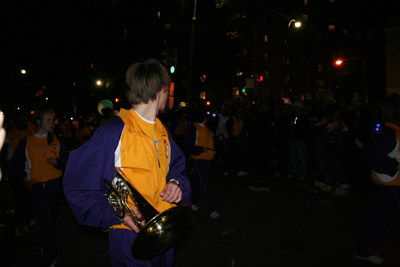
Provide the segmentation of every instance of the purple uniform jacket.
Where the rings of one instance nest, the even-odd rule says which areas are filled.
[[[89,141],[76,150],[71,152],[68,161],[64,177],[64,189],[67,200],[75,216],[79,223],[104,229],[120,223],[119,219],[112,209],[105,194],[109,190],[106,182],[115,177],[115,165],[114,157],[124,126],[124,122],[118,117],[98,129]],[[186,175],[184,155],[173,140],[168,130],[170,142],[171,152],[169,170],[165,181],[167,181],[173,178],[179,180],[182,185],[182,200],[179,204],[184,205],[190,203],[191,191],[189,182]]]

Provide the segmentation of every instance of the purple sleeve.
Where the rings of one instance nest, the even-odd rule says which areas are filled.
[[[64,177],[64,189],[67,201],[78,222],[82,224],[105,229],[120,222],[117,216],[112,209],[105,194],[108,190],[106,182],[112,179],[115,175],[115,169],[114,154],[120,138],[124,125],[123,121],[119,118],[116,118],[98,129],[89,141],[76,150],[71,152],[68,161]]]
[[[394,150],[398,141],[397,140],[396,132],[392,128],[388,127],[384,127],[378,134],[374,139],[371,145],[367,155],[367,161],[371,169],[377,173],[383,174],[387,174],[393,176],[397,173],[398,169],[399,162],[395,159],[388,156],[388,154]]]
[[[172,138],[168,130],[170,142],[171,150],[171,156],[169,169],[166,180],[168,181],[173,178],[177,179],[181,184],[182,195],[182,199],[179,205],[186,205],[191,203],[191,190],[189,181],[186,174],[185,163],[186,165],[185,157],[182,151],[177,145]]]

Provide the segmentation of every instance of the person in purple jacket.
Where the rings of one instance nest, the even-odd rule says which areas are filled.
[[[127,97],[132,105],[132,109],[121,109],[119,116],[108,122],[98,129],[89,141],[71,153],[64,177],[64,189],[66,197],[71,209],[79,223],[104,229],[108,229],[109,239],[110,260],[113,266],[172,266],[174,261],[174,252],[172,248],[150,259],[139,259],[132,256],[131,246],[139,230],[131,215],[127,213],[123,218],[119,218],[110,205],[107,197],[108,187],[107,183],[115,177],[115,168],[121,169],[126,176],[127,182],[133,186],[159,213],[163,212],[177,205],[189,205],[191,194],[190,185],[186,175],[184,155],[172,139],[168,130],[157,117],[158,112],[164,109],[168,95],[170,82],[167,71],[157,60],[151,59],[137,63],[130,66],[126,73],[127,91]],[[135,209],[131,204],[128,199],[128,204],[131,208]]]
[[[380,240],[389,222],[393,222],[397,229],[400,230],[400,153],[399,149],[400,125],[400,95],[394,94],[385,99],[382,103],[381,108],[382,118],[386,125],[378,132],[371,145],[367,157],[367,161],[371,169],[371,174],[373,182],[377,184],[378,190],[376,201],[372,208],[371,213],[366,225],[361,239],[357,247],[355,256],[360,259],[376,264],[382,264],[384,261],[378,254]]]

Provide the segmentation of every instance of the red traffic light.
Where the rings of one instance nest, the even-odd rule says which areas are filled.
[[[211,105],[211,102],[210,101],[206,101],[206,105],[209,106]]]
[[[263,76],[259,76],[259,78],[255,80],[257,80],[257,82],[262,82],[263,80]]]
[[[118,103],[120,101],[119,98],[115,98],[115,103]]]

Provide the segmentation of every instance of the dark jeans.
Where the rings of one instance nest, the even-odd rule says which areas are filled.
[[[210,181],[211,161],[203,160],[193,160],[194,173],[195,173],[197,179],[193,186],[192,191],[192,204],[197,205],[198,201],[199,201],[200,197],[203,197],[205,201],[208,214],[210,214],[215,211],[215,205],[212,198],[212,191]]]
[[[362,237],[356,249],[356,254],[360,256],[366,257],[374,255],[378,253],[380,240],[389,222],[392,221],[398,230],[400,231],[400,186],[384,186],[378,184],[378,191],[377,198],[371,212],[369,219],[366,224]]]
[[[50,266],[55,260],[57,253],[57,245],[56,238],[53,225],[53,221],[56,211],[58,202],[57,199],[59,195],[62,182],[62,178],[57,179],[48,181],[49,182],[43,183],[33,184],[33,189],[34,195],[30,193],[30,199],[33,209],[35,217],[39,235],[39,240],[43,250],[44,262],[44,266]]]

